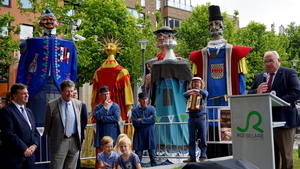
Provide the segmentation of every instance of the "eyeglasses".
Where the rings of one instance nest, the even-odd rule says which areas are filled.
[[[102,93],[104,94],[100,94],[98,95],[104,96],[109,95],[109,93]]]
[[[263,61],[264,64],[270,64],[276,61],[278,58],[274,59],[270,61]]]

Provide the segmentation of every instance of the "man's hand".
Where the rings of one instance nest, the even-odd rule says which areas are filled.
[[[28,157],[32,155],[32,149],[31,151],[28,147],[24,153],[23,152],[24,157]]]
[[[145,87],[146,89],[150,88],[151,80],[151,74],[147,74],[145,77]]]
[[[107,108],[109,103],[107,102],[110,100],[106,99],[103,104],[103,107],[106,108]]]
[[[257,89],[257,94],[260,94],[266,92],[268,88],[268,86],[266,82],[264,82],[260,84]]]
[[[193,89],[186,91],[187,94],[192,95],[196,94],[200,94],[200,90],[198,89]]]
[[[31,150],[32,154],[36,151],[37,147],[34,145],[32,145],[27,149]]]

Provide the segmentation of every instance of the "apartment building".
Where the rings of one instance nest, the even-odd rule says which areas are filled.
[[[193,9],[192,5],[191,4],[191,0],[125,0],[127,7],[133,14],[133,15],[137,17],[144,14],[137,14],[136,10],[134,8],[134,4],[136,3],[140,3],[143,8],[143,13],[145,14],[146,13],[150,15],[150,19],[154,26],[157,24],[154,12],[159,12],[161,17],[163,20],[165,26],[169,26],[172,28],[176,27],[180,27],[180,21],[190,16]]]

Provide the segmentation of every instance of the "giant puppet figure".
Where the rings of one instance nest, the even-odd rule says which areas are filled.
[[[190,65],[187,60],[176,56],[172,50],[177,46],[177,42],[175,40],[175,35],[178,33],[174,30],[170,29],[168,31],[159,29],[159,30],[154,32],[158,38],[163,37],[160,39],[163,39],[162,44],[165,48],[165,52],[163,58],[157,57],[157,60],[152,64],[151,69],[151,81],[150,86],[151,104],[155,106],[157,114],[157,118],[160,119],[159,122],[185,122],[187,118],[185,118],[186,106],[186,101],[182,94],[188,89],[189,82],[190,82],[192,78],[192,73],[190,67]],[[159,124],[156,128],[157,138],[161,138],[157,142],[164,145],[186,145],[188,142],[188,138],[186,134],[183,134],[188,132],[186,126],[179,125],[178,127],[173,125],[169,125],[165,127]],[[178,130],[180,132],[173,132]]]
[[[56,28],[58,25],[57,19],[51,11],[47,9],[41,17],[39,24],[44,28],[44,35],[40,37],[30,38],[20,44],[21,57],[19,62],[16,82],[26,84],[29,94],[29,99],[26,106],[32,110],[36,122],[36,126],[40,127],[44,127],[44,114],[47,102],[61,96],[59,91],[61,82],[65,80],[71,80],[75,83],[76,82],[77,68],[77,49],[72,41],[60,38],[56,36]],[[42,142],[46,141],[46,137],[42,137]],[[45,147],[40,147],[44,149],[43,152],[46,152]],[[38,160],[40,156],[38,154],[36,159]]]
[[[219,6],[213,6],[213,5],[209,7],[209,29],[211,33],[211,41],[209,41],[207,47],[203,48],[202,50],[196,51],[190,53],[190,60],[196,65],[197,71],[197,76],[202,78],[207,84],[207,90],[209,94],[207,101],[207,106],[228,106],[228,95],[236,95],[245,94],[246,88],[246,84],[245,75],[247,72],[247,70],[245,58],[251,50],[253,48],[242,46],[238,46],[227,44],[225,39],[223,37],[223,30],[225,27],[223,22],[223,18],[221,15]],[[210,132],[210,138],[215,137],[217,142],[219,140],[218,135],[213,136],[214,131],[211,130],[217,130],[218,122],[209,122]],[[218,119],[218,115],[216,109],[208,109],[208,119],[213,120]],[[209,158],[215,155],[211,155],[210,157],[209,153],[216,154],[221,154],[217,152],[215,153],[208,150],[207,152]],[[221,155],[216,155],[217,156],[223,156]],[[210,148],[211,146],[207,146]]]
[[[118,52],[120,52],[121,46],[121,42],[119,39],[109,38],[104,38],[104,42],[102,44],[102,50],[104,50],[108,56],[108,57],[102,65],[101,67],[96,70],[93,79],[93,87],[91,103],[92,107],[93,108],[102,101],[99,95],[99,91],[102,86],[107,86],[110,90],[111,100],[118,104],[121,110],[121,120],[127,121],[128,119],[127,115],[128,111],[132,109],[134,102],[132,90],[130,82],[130,75],[127,69],[123,68],[115,59],[114,55]]]
[[[101,47],[108,56],[100,68],[95,71],[93,79],[93,85],[91,103],[92,108],[94,111],[95,106],[103,101],[100,96],[100,88],[103,86],[108,86],[110,93],[110,97],[112,101],[118,104],[121,111],[121,119],[119,119],[128,123],[128,119],[127,115],[131,110],[134,103],[133,94],[130,81],[130,75],[127,69],[123,68],[115,59],[115,54],[120,52],[122,44],[120,39],[117,39],[112,37],[108,37],[104,39],[102,43],[101,42],[102,47]],[[90,150],[94,140],[89,138],[88,137],[84,145],[85,150],[82,154],[87,157],[94,156],[95,152]],[[125,129],[126,134],[130,137],[134,136],[133,135],[133,127],[129,125]],[[91,163],[87,160],[88,161],[83,161],[82,166],[89,168],[94,167],[89,164]],[[94,123],[97,121],[93,117],[93,112],[89,119],[89,123]],[[87,132],[91,137],[93,130],[88,129]],[[96,152],[101,152],[101,148],[96,146]],[[99,165],[95,159],[95,168],[99,168]]]
[[[155,103],[151,103],[150,93],[151,75],[151,71],[153,63],[157,62],[155,61],[160,61],[164,59],[166,55],[167,51],[166,47],[163,44],[166,39],[168,39],[168,36],[162,36],[164,35],[175,34],[173,35],[177,34],[177,31],[167,26],[162,26],[161,28],[153,32],[156,37],[157,45],[159,52],[156,57],[149,60],[145,63],[145,68],[143,74],[143,80],[142,91],[147,94],[149,101],[148,99],[148,104],[152,104],[153,105]],[[176,54],[174,55],[177,56],[175,57],[182,58]],[[172,38],[175,38],[175,36],[172,36]]]

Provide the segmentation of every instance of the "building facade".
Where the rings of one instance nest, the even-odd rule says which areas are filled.
[[[180,27],[180,21],[190,16],[193,9],[192,5],[191,4],[191,0],[140,0],[125,0],[128,9],[132,12],[135,17],[139,16],[135,10],[134,7],[135,3],[140,3],[143,9],[143,13],[146,13],[150,15],[150,19],[154,26],[155,28],[157,24],[156,18],[154,13],[159,11],[160,15],[160,16],[163,20],[165,26],[168,26],[172,28],[176,27]]]

